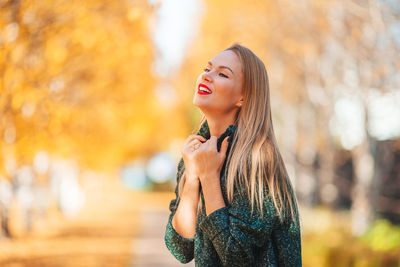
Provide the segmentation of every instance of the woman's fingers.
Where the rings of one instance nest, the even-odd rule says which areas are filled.
[[[197,139],[194,139],[185,146],[184,145],[184,149],[189,149],[190,152],[194,151],[193,148],[193,146],[200,144],[200,145],[203,144],[202,142]]]
[[[202,142],[197,139],[195,139],[193,140],[186,145],[188,147],[192,146],[196,144],[200,144],[198,143],[203,144]]]
[[[204,142],[207,140],[202,136],[200,135],[190,135],[186,140],[184,144],[185,147],[188,143],[189,143],[194,140],[198,140]]]
[[[193,150],[194,149],[190,147],[193,146],[196,144],[202,144],[204,140],[205,141],[207,140],[203,137],[198,135],[191,135],[185,142],[181,149],[182,154],[184,154],[188,152],[192,152]]]

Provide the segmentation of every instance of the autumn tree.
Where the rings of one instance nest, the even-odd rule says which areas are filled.
[[[28,1],[10,0],[0,2],[0,101],[1,117],[0,128],[1,132],[0,145],[2,149],[0,160],[4,163],[1,172],[6,175],[14,168],[23,164],[31,164],[37,152],[43,150],[62,156],[76,158],[84,166],[97,169],[107,170],[116,168],[121,164],[138,156],[154,153],[160,146],[153,139],[162,139],[162,132],[156,130],[161,124],[160,116],[165,112],[154,100],[153,88],[157,83],[157,78],[151,73],[151,65],[154,59],[153,48],[150,32],[149,18],[154,15],[156,9],[145,0],[117,2],[106,2],[94,0],[84,1]]]

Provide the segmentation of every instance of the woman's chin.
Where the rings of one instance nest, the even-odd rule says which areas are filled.
[[[213,113],[214,109],[216,108],[210,100],[195,96],[193,99],[193,105],[199,108],[203,113],[208,113],[206,114]]]
[[[201,109],[205,108],[206,109],[208,105],[209,104],[202,102],[204,101],[199,101],[195,99],[193,101],[193,105]]]
[[[201,103],[204,102],[197,98],[199,97],[195,96],[193,99],[193,105],[199,107],[200,109],[203,105],[204,106],[205,103]]]

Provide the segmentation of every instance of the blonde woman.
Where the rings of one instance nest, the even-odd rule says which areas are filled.
[[[277,145],[272,124],[269,87],[266,69],[262,61],[249,49],[236,43],[211,59],[197,80],[193,102],[202,112],[201,126],[196,135],[189,135],[182,148],[182,157],[178,165],[176,196],[170,203],[170,214],[165,233],[165,244],[176,259],[183,263],[188,263],[194,258],[196,266],[204,267],[209,266],[301,266],[301,232],[297,200]]]

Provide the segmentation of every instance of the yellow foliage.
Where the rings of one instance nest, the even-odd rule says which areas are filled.
[[[154,15],[154,11],[145,0],[130,2],[104,2],[96,0],[84,1],[52,1],[22,1],[15,4],[11,1],[3,4],[0,19],[0,26],[7,29],[0,32],[0,80],[1,84],[0,105],[2,121],[0,128],[3,138],[5,128],[15,127],[15,140],[6,146],[13,146],[14,151],[13,155],[3,152],[0,158],[3,162],[10,157],[15,157],[18,164],[31,164],[37,151],[46,150],[53,154],[78,158],[81,164],[97,169],[112,169],[144,152],[151,153],[160,148],[160,144],[155,148],[152,141],[158,138],[162,133],[156,130],[161,124],[161,119],[158,115],[166,111],[160,106],[154,106],[153,88],[158,81],[151,73],[151,66],[153,59],[153,45],[149,33],[148,18]],[[0,138],[0,147],[4,145],[5,140]]]

